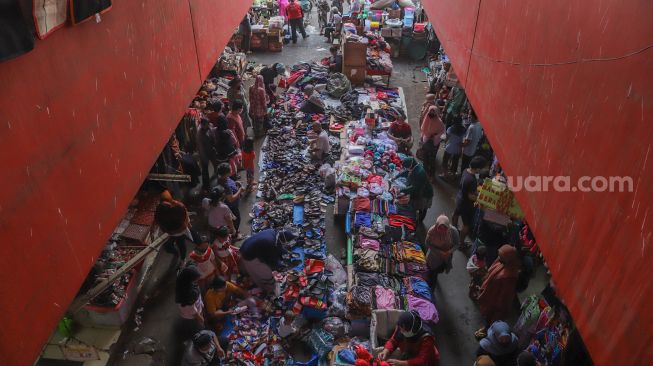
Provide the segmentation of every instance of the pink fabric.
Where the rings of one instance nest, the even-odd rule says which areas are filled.
[[[365,238],[361,238],[360,243],[360,247],[363,249],[371,249],[377,251],[379,250],[380,246],[379,242],[377,240]]]
[[[431,139],[435,146],[439,145],[441,141],[441,136],[445,131],[445,127],[442,121],[439,116],[433,117],[434,118],[429,117],[428,112],[437,110],[437,107],[433,106],[430,106],[427,112],[424,116],[421,122],[420,128],[421,132],[421,140],[423,143]]]
[[[245,132],[242,119],[240,115],[230,111],[227,116],[228,126],[233,133],[236,138],[238,143],[237,147],[240,148],[240,144],[244,141],[245,137]]]
[[[279,8],[279,14],[283,16],[286,22],[288,21],[288,18],[286,13],[286,9],[289,3],[288,4],[288,0],[279,0],[278,4]]]
[[[408,306],[409,310],[416,310],[419,314],[422,319],[436,324],[439,322],[439,315],[436,308],[434,304],[424,299],[408,294],[407,296],[408,302]]]
[[[375,290],[376,300],[377,309],[395,309],[395,295],[393,290],[384,288],[380,286],[376,286]]]
[[[258,75],[256,79],[255,84],[250,87],[249,92],[250,109],[249,112],[252,117],[259,118],[263,117],[267,115],[267,105],[269,101],[269,98],[265,90],[263,76]]]

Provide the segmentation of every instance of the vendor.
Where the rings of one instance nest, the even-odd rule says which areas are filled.
[[[410,125],[406,121],[405,115],[401,112],[391,124],[388,132],[388,136],[398,145],[399,152],[410,153],[411,148],[413,143],[412,134],[412,129]]]
[[[378,358],[383,361],[386,360],[392,366],[439,366],[439,353],[436,347],[434,337],[428,327],[424,325],[422,320],[418,313],[414,311],[404,311],[400,316],[395,330],[391,338],[385,345],[384,349],[379,353]],[[402,352],[404,360],[392,359],[388,359],[397,348]]]
[[[304,93],[305,100],[300,109],[303,112],[309,114],[325,114],[325,107],[324,102],[320,99],[319,94],[314,91],[314,85],[309,84],[304,87],[303,93]]]
[[[282,255],[284,252],[283,244],[295,238],[295,235],[287,231],[277,231],[273,229],[267,229],[253,235],[244,241],[240,249],[243,267],[254,283],[260,288],[268,293],[273,293],[275,289],[275,283],[272,272],[274,270],[279,270],[283,268]]]
[[[312,126],[312,130],[317,136],[315,140],[311,144],[311,158],[315,161],[322,161],[330,154],[331,147],[328,135],[326,131],[321,126],[320,122],[313,122]]]
[[[417,213],[416,217],[420,223],[425,218],[427,210],[431,207],[434,193],[422,164],[412,157],[407,157],[402,160],[403,171],[397,177],[405,177],[408,185],[399,192],[410,195],[410,202]]]
[[[339,48],[337,45],[334,45],[330,47],[330,52],[331,56],[329,58],[329,71],[332,72],[336,72],[341,73],[342,71],[342,56],[338,54]]]

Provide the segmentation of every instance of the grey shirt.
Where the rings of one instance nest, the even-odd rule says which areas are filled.
[[[475,121],[475,122],[470,124],[465,135],[464,140],[469,140],[469,143],[463,149],[463,154],[467,156],[473,156],[477,149],[478,144],[480,140],[483,135],[483,131],[481,126],[479,122]]]

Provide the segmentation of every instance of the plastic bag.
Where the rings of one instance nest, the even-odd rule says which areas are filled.
[[[334,338],[339,338],[349,333],[349,328],[350,328],[349,324],[338,317],[327,317],[322,322],[322,328],[326,331],[334,336]]]
[[[340,286],[347,283],[347,273],[341,263],[330,253],[326,261],[326,269],[332,272],[334,276],[331,276],[331,280],[336,286]]]
[[[329,333],[325,330],[319,327],[315,327],[310,333],[308,337],[308,343],[315,353],[321,358],[329,352],[330,352],[333,347],[334,336]]]
[[[330,305],[328,309],[328,316],[333,317],[331,316],[341,317],[341,318],[346,316],[347,310],[346,300],[347,296],[347,289],[346,285],[342,285],[330,294],[329,301]]]

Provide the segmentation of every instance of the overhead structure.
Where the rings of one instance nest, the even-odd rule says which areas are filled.
[[[560,295],[570,309],[597,365],[638,365],[639,360],[653,357],[653,283],[647,278],[653,261],[650,186],[653,101],[653,3],[647,0],[553,1],[423,0],[424,5],[466,91],[507,173],[514,176],[570,176],[573,181],[582,176],[623,176],[633,178],[633,192],[517,192],[518,197],[547,260]],[[0,356],[9,365],[31,365],[55,325],[65,311],[116,224],[241,18],[250,4],[246,1],[214,0],[117,1],[98,23],[93,21],[55,31],[29,53],[0,64],[0,143],[3,147],[0,162],[4,168],[3,188],[0,192],[0,324]]]

